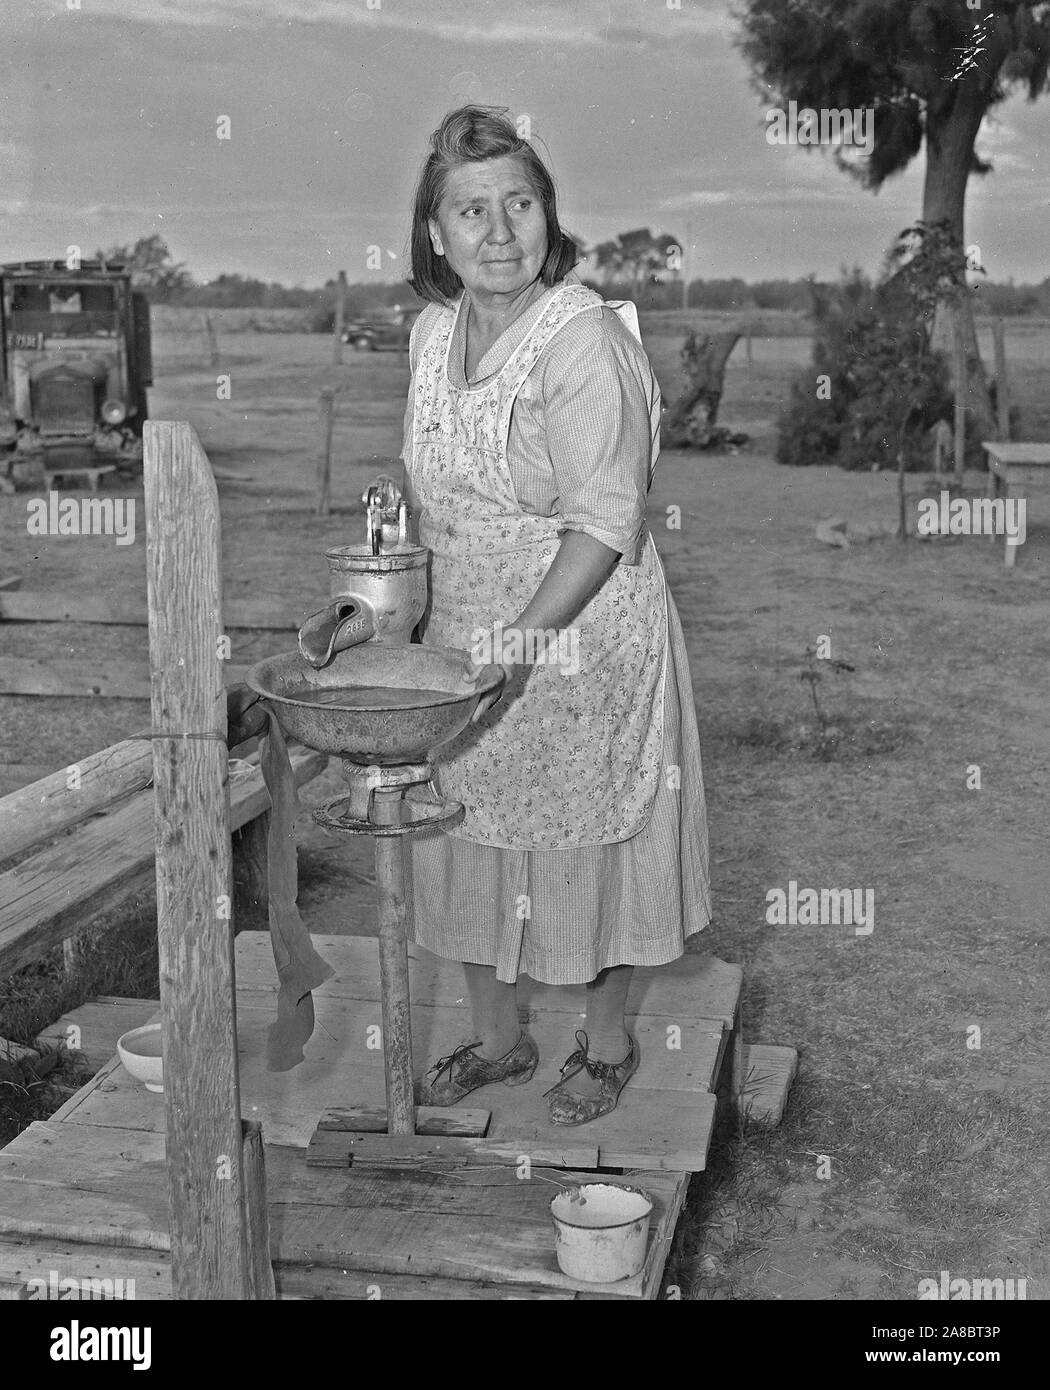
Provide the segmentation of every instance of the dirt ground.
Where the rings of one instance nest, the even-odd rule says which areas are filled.
[[[779,468],[772,460],[774,417],[794,371],[809,358],[807,339],[756,337],[750,369],[740,345],[730,362],[721,421],[752,433],[752,446],[733,457],[669,451],[662,457],[648,512],[689,644],[709,803],[715,922],[698,947],[744,965],[748,1036],[798,1046],[802,1066],[787,1119],[777,1133],[749,1132],[693,1191],[670,1271],[688,1298],[914,1299],[922,1276],[1028,1277],[1028,1297],[1046,1297],[1050,1046],[1045,1029],[1050,734],[1045,685],[1050,643],[1050,492],[1030,498],[1027,541],[1012,572],[1004,570],[1001,539],[879,540],[837,551],[816,542],[818,519],[895,520],[895,479],[886,474]],[[215,467],[240,475],[220,483],[226,596],[278,599],[295,615],[316,608],[327,592],[323,548],[360,538],[362,488],[398,454],[408,365],[402,354],[347,354],[344,366],[331,366],[329,340],[294,334],[223,334],[220,368],[207,368],[196,331],[158,333],[153,417],[193,421]],[[22,495],[0,499],[0,573],[21,572],[24,592],[144,595],[145,534],[125,548],[106,537],[29,538]],[[62,764],[144,727],[143,702],[0,697],[0,762]],[[301,907],[314,931],[371,931],[371,852],[364,842],[352,852],[303,818]],[[766,893],[793,880],[801,886],[874,890],[874,931],[859,937],[848,927],[767,925]],[[0,655],[146,656],[144,629],[17,624],[0,628]],[[1028,438],[1050,438],[1050,328],[1009,326],[1008,348]],[[332,517],[313,515],[319,389],[344,385],[336,434]],[[654,317],[642,328],[667,400],[679,388],[679,324]],[[288,643],[274,634],[234,634],[233,661],[250,662]],[[825,635],[843,671],[824,664],[814,687],[806,651]],[[313,804],[339,783],[332,771],[303,796]],[[909,477],[912,514],[933,483]],[[216,373],[230,373],[232,399],[216,399]],[[681,508],[681,529],[668,527],[669,508]]]

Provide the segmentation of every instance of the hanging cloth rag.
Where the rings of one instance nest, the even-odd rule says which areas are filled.
[[[315,1019],[312,992],[336,972],[315,950],[298,908],[298,868],[294,831],[299,802],[283,732],[272,706],[261,700],[269,721],[260,743],[260,769],[271,800],[271,816],[267,843],[268,865],[268,913],[270,934],[279,983],[277,1020],[271,1025],[267,1040],[267,1068],[274,1072],[290,1070],[304,1059],[303,1048],[313,1033]]]

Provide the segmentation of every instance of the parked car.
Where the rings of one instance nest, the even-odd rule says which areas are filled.
[[[12,460],[81,458],[85,463],[113,463],[124,472],[141,472],[143,425],[148,413],[147,389],[152,383],[149,304],[145,295],[132,289],[130,272],[122,265],[90,260],[71,270],[64,261],[30,261],[0,265],[0,477],[12,473]]]
[[[372,318],[352,321],[343,328],[342,340],[358,350],[366,351],[387,348],[407,351],[410,332],[421,311],[420,307],[404,308],[396,306],[390,310],[377,312]]]

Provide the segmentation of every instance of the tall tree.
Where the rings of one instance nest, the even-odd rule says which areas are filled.
[[[654,236],[648,228],[624,232],[613,240],[599,244],[593,248],[597,268],[609,278],[629,280],[635,291],[648,279],[657,274],[668,270],[672,249],[679,245],[675,237],[665,234]]]
[[[137,239],[133,246],[113,246],[105,251],[99,251],[95,254],[109,262],[123,263],[131,270],[134,287],[145,291],[152,300],[162,302],[191,284],[192,279],[184,263],[176,263],[165,241],[158,233]]]
[[[863,160],[836,148],[835,160],[872,191],[908,166],[924,148],[926,157],[922,220],[928,226],[945,223],[962,256],[965,241],[965,199],[970,174],[988,174],[992,165],[977,154],[976,139],[986,113],[1020,87],[1033,101],[1046,90],[1050,57],[1050,1],[1042,0],[908,0],[746,0],[736,17],[741,27],[738,42],[767,101],[797,101],[800,108],[874,109],[874,141]],[[970,302],[959,300],[966,346],[969,406],[979,429],[991,438],[992,418],[988,389],[977,345]]]

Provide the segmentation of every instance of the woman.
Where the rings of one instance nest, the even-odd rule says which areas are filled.
[[[464,802],[467,817],[456,830],[410,842],[408,888],[415,941],[437,955],[463,962],[475,1038],[430,1066],[417,1091],[420,1103],[450,1105],[484,1084],[527,1082],[539,1062],[536,1044],[519,1023],[515,983],[520,972],[551,985],[587,983],[587,1017],[549,1099],[552,1123],[581,1125],[613,1110],[640,1058],[623,1016],[633,966],[670,963],[710,918],[705,814],[698,739],[683,635],[643,513],[658,449],[660,394],[637,333],[572,273],[577,248],[559,227],[552,179],[536,153],[497,108],[466,106],[448,115],[434,134],[415,195],[412,237],[413,286],[427,303],[409,343],[412,375],[404,432],[405,485],[423,543],[432,550],[431,595],[423,641],[472,651],[471,678],[494,658],[508,669],[504,693],[465,734],[438,752],[437,781],[442,794]],[[634,306],[620,306],[631,326]]]

